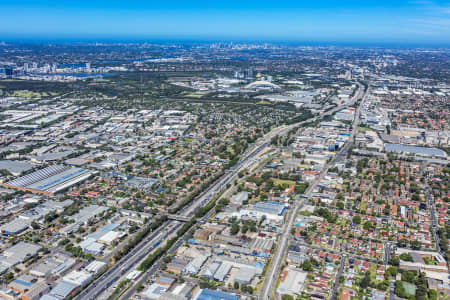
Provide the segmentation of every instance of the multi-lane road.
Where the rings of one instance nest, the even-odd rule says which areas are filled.
[[[337,111],[351,106],[356,100],[360,98],[363,91],[362,85],[359,84],[358,92],[348,104],[336,107],[320,115],[301,122],[276,128],[263,137],[244,153],[243,157],[235,166],[230,169],[221,177],[213,183],[194,200],[194,202],[181,209],[177,214],[182,217],[192,218],[198,210],[204,206],[216,195],[237,178],[239,172],[250,167],[259,162],[257,158],[270,144],[271,138],[277,135],[285,135],[292,129],[308,122],[313,122],[321,119],[326,116],[334,114]],[[136,268],[148,255],[159,247],[168,236],[173,236],[182,225],[179,221],[173,220],[168,220],[158,229],[139,243],[136,247],[123,257],[114,265],[82,291],[74,298],[78,300],[91,299],[95,299],[106,290],[110,288],[126,274]],[[160,267],[158,262],[137,281],[139,282],[150,277]],[[181,237],[169,251],[174,253],[179,246],[185,241]],[[285,226],[286,231],[291,227],[295,214],[292,212],[289,223]],[[282,237],[285,246],[288,237],[285,233]],[[126,295],[131,296],[134,290],[134,286]],[[297,205],[295,210],[297,213],[300,206]],[[309,190],[311,191],[313,187],[312,185]]]
[[[135,248],[122,258],[113,266],[76,296],[75,299],[95,299],[103,292],[111,287],[124,276],[123,275],[133,270],[153,251],[158,248],[167,237],[173,235],[183,225],[175,220],[168,220],[157,230],[138,244]],[[191,205],[185,207],[179,211],[179,216],[192,218],[198,210],[205,205],[218,193],[237,178],[237,174],[242,170],[247,168],[252,164],[257,162],[256,158],[269,144],[265,139],[261,142],[257,143],[245,157],[239,161],[237,165],[232,168],[200,194]],[[153,267],[146,274],[150,274],[158,269]],[[182,245],[182,238],[174,245],[179,245],[175,249]]]
[[[162,230],[154,232],[147,237],[136,247],[132,250],[118,262],[77,295],[74,299],[93,299],[97,299],[98,294],[99,295],[112,286],[125,274],[132,269],[162,242],[166,238],[166,234],[172,231],[177,230],[182,226],[178,221],[173,221],[165,226],[161,226]]]
[[[282,259],[284,258],[288,244],[290,232],[299,210],[303,205],[303,201],[297,201],[294,207],[289,214],[281,235],[278,242],[278,246],[265,277],[265,280],[260,295],[259,299],[270,299],[282,264]],[[346,153],[350,148],[359,123],[359,117],[360,109],[365,98],[364,90],[361,84],[359,84],[358,92],[355,94],[350,103],[344,106],[339,106],[331,110],[327,114],[323,114],[322,117],[328,115],[352,105],[358,100],[362,98],[362,100],[355,113],[355,119],[353,123],[353,127],[347,144],[341,150],[322,170],[318,176],[310,185],[304,193],[308,198],[314,189],[328,171],[328,169],[334,162],[342,157],[342,153]]]

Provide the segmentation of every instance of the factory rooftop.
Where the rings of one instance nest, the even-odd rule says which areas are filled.
[[[53,165],[40,170],[39,170],[27,175],[17,178],[2,185],[5,187],[42,194],[49,196],[72,186],[90,177],[93,173],[89,170],[60,165]]]

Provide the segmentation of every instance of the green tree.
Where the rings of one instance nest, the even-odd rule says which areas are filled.
[[[233,224],[231,228],[230,233],[233,235],[235,235],[239,232],[240,228],[238,224],[237,223],[233,223]]]
[[[366,289],[370,284],[370,273],[371,272],[367,271],[366,272],[360,283],[360,287],[364,289]]]
[[[421,248],[421,243],[418,241],[415,240],[411,242],[411,247],[416,250],[420,250]]]
[[[395,266],[399,266],[400,262],[400,260],[398,256],[392,256],[389,261],[389,264]]]
[[[430,289],[428,293],[428,296],[430,300],[437,300],[437,295],[438,297],[437,291],[433,289]]]
[[[308,260],[305,260],[302,264],[302,268],[304,271],[308,271],[309,272],[313,271],[313,267],[312,263]]]
[[[361,217],[359,215],[355,215],[352,219],[353,223],[356,224],[360,224],[361,222]]]
[[[388,267],[386,271],[386,275],[393,277],[395,277],[398,273],[398,271],[396,267],[395,267],[389,266],[391,267]]]
[[[407,298],[407,295],[405,290],[401,281],[397,280],[395,283],[395,289],[394,291],[397,296],[401,298]]]
[[[409,271],[405,271],[403,272],[401,277],[402,281],[405,281],[410,283],[414,283],[416,278],[416,271],[410,270]]]

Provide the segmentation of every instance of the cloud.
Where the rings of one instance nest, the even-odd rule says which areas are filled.
[[[443,5],[439,4],[434,1],[424,0],[412,0],[407,3],[409,3],[416,6],[420,6],[420,9],[423,9],[425,13],[438,14],[446,14],[444,15],[450,14],[450,5]]]

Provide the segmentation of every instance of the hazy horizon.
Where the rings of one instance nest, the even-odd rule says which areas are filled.
[[[23,41],[143,41],[150,40],[229,41],[289,42],[308,43],[384,45],[450,46],[450,5],[444,1],[430,1],[426,0],[412,1],[334,1],[330,0],[317,2],[291,1],[232,1],[222,2],[194,1],[174,1],[167,3],[131,0],[126,2],[97,0],[76,2],[48,0],[38,2],[28,0],[11,3],[0,3],[0,8],[3,13],[0,22],[0,40]]]

